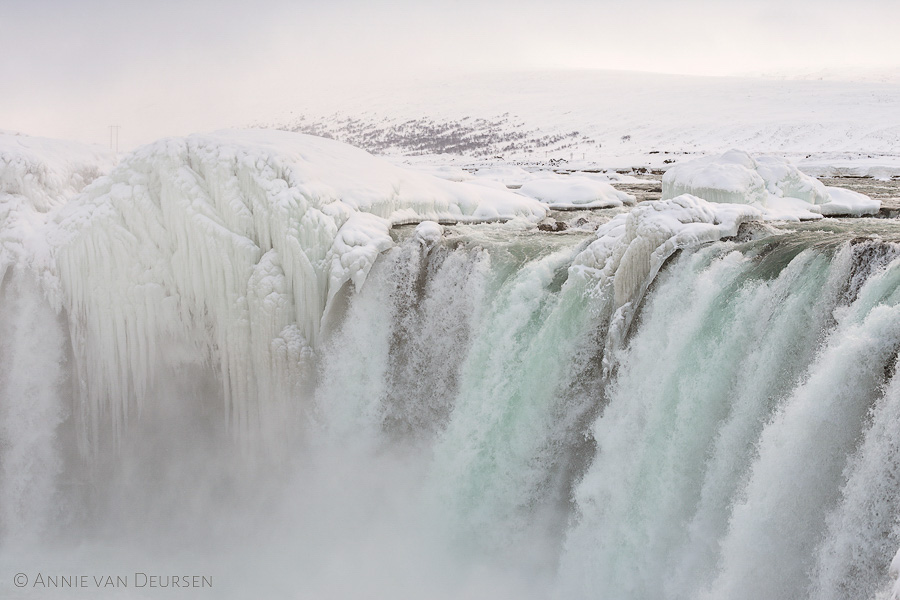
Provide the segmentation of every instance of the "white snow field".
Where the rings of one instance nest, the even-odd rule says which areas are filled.
[[[544,163],[554,160],[568,168],[628,169],[634,167],[664,168],[695,157],[739,148],[753,154],[766,153],[790,157],[801,169],[815,175],[844,174],[900,177],[900,123],[896,118],[900,97],[900,78],[863,81],[740,77],[708,77],[613,71],[570,71],[502,72],[418,78],[414,81],[386,82],[361,89],[304,90],[302,95],[285,98],[282,106],[270,108],[271,116],[257,124],[325,134],[381,154],[414,164],[467,164]]]
[[[662,181],[662,199],[668,199],[685,193],[693,194],[711,202],[749,204],[762,208],[778,219],[812,219],[827,215],[842,215],[859,216],[877,213],[882,203],[857,192],[823,185],[820,181],[801,172],[785,158],[764,155],[754,158],[742,151],[731,150],[719,156],[706,157],[675,165],[666,171]]]

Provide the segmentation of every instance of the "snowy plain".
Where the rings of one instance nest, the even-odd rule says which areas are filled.
[[[814,177],[829,174],[900,176],[900,124],[896,115],[900,99],[900,79],[891,72],[866,77],[811,75],[803,78],[771,77],[707,77],[609,71],[511,72],[421,77],[413,81],[376,83],[363,90],[305,90],[302,95],[262,107],[254,124],[324,134],[410,164],[501,165],[506,163],[549,164],[551,160],[566,168],[628,169],[636,167],[660,169],[698,155],[719,154],[734,148],[753,153],[771,153],[789,158]]]

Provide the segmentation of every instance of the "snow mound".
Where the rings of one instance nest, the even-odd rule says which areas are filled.
[[[858,216],[869,215],[877,213],[881,206],[881,201],[851,190],[837,187],[827,186],[823,186],[828,191],[829,201],[817,207],[818,211],[823,215],[847,215]]]
[[[773,156],[759,156],[755,158],[740,150],[731,150],[722,155],[702,158],[674,166],[664,174],[662,188],[662,200],[688,193],[716,203],[750,204],[763,209],[770,219],[801,220],[820,218],[824,215],[851,215],[858,216],[877,213],[881,202],[852,191],[826,186],[816,179],[803,173],[786,159]]]
[[[48,259],[43,232],[49,211],[63,204],[83,190],[90,183],[113,166],[114,156],[104,149],[71,142],[33,137],[11,133],[0,133],[0,281],[9,265],[20,263],[32,264],[36,261],[46,264]]]
[[[549,205],[553,209],[588,209],[620,207],[624,205],[633,205],[636,201],[634,196],[615,189],[608,183],[585,177],[573,175],[555,178],[545,177],[528,181],[523,184],[519,190],[521,194],[534,198]]]
[[[475,221],[520,218],[535,222],[546,216],[546,206],[514,193],[448,181],[396,167],[363,151],[332,140],[279,131],[228,131],[159,141],[133,152],[111,173],[61,209],[54,219],[59,226],[51,237],[74,346],[83,349],[76,362],[94,415],[111,414],[116,422],[124,422],[131,404],[140,407],[142,393],[156,370],[185,357],[203,356],[207,364],[218,364],[226,398],[239,429],[262,417],[255,400],[289,395],[282,374],[297,370],[319,345],[321,321],[332,299],[349,282],[359,288],[380,252],[392,246],[391,225],[429,221]],[[437,232],[432,224],[421,229],[428,239]],[[115,357],[129,357],[127,366]]]
[[[439,224],[433,221],[424,221],[416,227],[414,234],[415,239],[425,246],[431,246],[440,240],[443,234],[443,227]]]

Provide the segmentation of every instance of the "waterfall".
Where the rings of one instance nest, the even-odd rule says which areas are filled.
[[[39,286],[28,271],[13,268],[8,271],[0,284],[0,411],[0,534],[5,539],[17,541],[47,532],[53,525],[63,499],[58,488],[64,465],[58,433],[61,425],[68,416],[68,408],[61,400],[57,391],[66,378],[66,338],[58,316],[43,299]]]
[[[406,430],[426,436],[428,492],[439,498],[445,528],[487,553],[505,555],[524,544],[543,546],[542,565],[551,571],[563,598],[825,598],[872,597],[888,584],[888,564],[900,540],[894,524],[900,508],[893,470],[900,456],[892,445],[893,376],[899,343],[900,246],[874,238],[855,238],[850,225],[825,239],[812,228],[744,241],[723,241],[684,250],[667,264],[652,286],[609,375],[601,367],[613,305],[609,289],[599,295],[569,268],[580,248],[576,240],[562,248],[542,248],[512,266],[502,262],[507,249],[460,244],[426,249],[409,244],[396,249],[373,273],[373,281],[351,303],[340,339],[326,362],[330,382],[341,378],[340,349],[352,350],[354,369],[372,369],[363,377],[345,378],[349,387],[362,382],[355,413],[388,438],[401,420]],[[448,254],[481,265],[479,270],[444,271]],[[421,307],[436,295],[448,301],[441,311],[426,313]],[[489,298],[483,306],[457,304],[462,289],[466,298]],[[393,355],[406,351],[402,382]],[[328,402],[352,396],[331,387]],[[437,363],[447,368],[439,377],[428,371]],[[443,383],[429,390],[419,389],[429,380]],[[445,331],[444,346],[430,343]]]
[[[562,573],[572,597],[743,598],[798,598],[816,585],[813,570],[820,545],[830,546],[829,555],[852,563],[851,549],[833,547],[851,542],[825,537],[826,521],[841,505],[846,469],[893,368],[900,341],[896,308],[900,263],[885,270],[872,269],[853,303],[843,306],[858,268],[873,243],[832,247],[770,248],[760,255],[757,242],[739,247],[724,242],[681,255],[658,282],[637,330],[620,362],[623,366],[610,390],[608,408],[592,427],[599,451],[576,492],[579,515],[568,537]],[[889,551],[865,568],[877,576],[869,585],[886,582]],[[820,576],[858,567],[834,564]]]
[[[108,565],[124,546],[139,554],[176,538],[199,557],[210,550],[197,540],[208,534],[230,549],[217,578],[250,568],[273,595],[308,594],[383,597],[535,597],[633,599],[879,598],[890,588],[889,564],[900,543],[900,379],[895,375],[900,344],[900,246],[890,225],[864,220],[770,226],[691,222],[723,229],[675,241],[660,229],[653,243],[617,216],[599,229],[547,234],[513,224],[455,225],[432,231],[395,226],[390,248],[379,254],[365,280],[348,280],[332,293],[314,352],[304,341],[291,346],[290,319],[271,318],[266,330],[252,328],[245,347],[281,358],[257,365],[256,395],[274,406],[247,404],[239,428],[264,443],[243,445],[230,434],[222,382],[235,375],[211,357],[228,349],[201,320],[197,336],[154,323],[167,337],[146,340],[136,324],[127,324],[115,359],[143,377],[138,410],[98,448],[79,454],[71,413],[80,410],[78,380],[92,371],[71,368],[71,319],[62,319],[23,270],[9,269],[0,289],[0,512],[2,565],[10,565],[11,541],[65,522],[69,533],[99,545]],[[254,314],[286,314],[284,305],[265,305],[285,295],[285,272],[273,253],[253,270],[268,283],[245,299]],[[152,322],[177,309],[146,298],[139,306]],[[245,582],[219,591],[224,598],[258,589]],[[98,429],[121,422],[121,415],[100,413]],[[303,582],[278,580],[286,571],[300,573]],[[116,531],[142,536],[140,543],[115,537]],[[127,321],[133,309],[114,312],[115,323]],[[75,481],[85,487],[78,495],[62,492]],[[128,357],[128,348],[147,349],[153,355]]]

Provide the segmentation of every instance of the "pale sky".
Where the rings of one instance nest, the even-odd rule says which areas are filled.
[[[834,68],[886,68],[900,66],[900,3],[896,0],[760,0],[741,3],[709,0],[555,1],[461,0],[433,3],[399,0],[389,3],[354,0],[305,1],[155,0],[137,4],[126,0],[4,0],[0,17],[0,129],[101,143],[108,139],[108,124],[121,123],[124,146],[162,136],[236,125],[266,117],[267,107],[338,85],[343,91],[413,74],[437,77],[450,73],[516,69],[614,69],[707,75]]]

